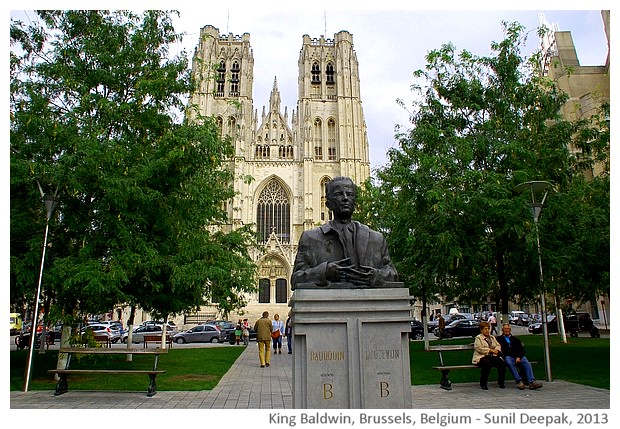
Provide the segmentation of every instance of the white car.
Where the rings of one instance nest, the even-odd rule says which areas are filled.
[[[519,324],[520,322],[521,316],[525,314],[525,312],[524,311],[520,311],[516,310],[518,311],[511,311],[509,317],[509,323],[512,324]]]
[[[101,324],[95,323],[97,324],[90,324],[80,329],[79,334],[81,335],[88,330],[92,331],[95,335],[100,336],[104,335],[110,337],[110,342],[115,343],[119,341],[121,337],[120,331],[116,330],[105,324]]]

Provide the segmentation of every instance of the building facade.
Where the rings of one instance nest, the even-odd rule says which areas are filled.
[[[254,60],[249,35],[221,35],[217,28],[208,25],[201,29],[199,43],[194,53],[191,71],[198,85],[189,103],[197,107],[189,112],[191,120],[199,120],[201,115],[215,117],[223,136],[231,136],[235,145],[235,156],[230,162],[235,174],[234,185],[236,196],[227,207],[231,229],[250,224],[254,225],[264,249],[252,255],[258,267],[257,293],[247,297],[248,303],[243,315],[254,321],[265,310],[286,317],[291,294],[290,279],[299,239],[303,231],[326,222],[330,215],[325,204],[325,184],[335,176],[349,176],[359,185],[370,176],[369,149],[360,92],[359,68],[351,34],[345,31],[334,34],[334,39],[303,37],[298,62],[298,99],[296,109],[289,114],[287,108],[282,111],[280,92],[275,75],[267,109],[263,106],[260,116],[252,103]],[[214,308],[204,308],[205,318],[215,314]],[[229,320],[236,320],[239,315],[231,314]]]
[[[562,108],[562,114],[567,120],[574,121],[600,114],[602,104],[610,102],[610,11],[605,9],[601,13],[602,25],[607,39],[607,55],[605,64],[600,65],[584,66],[580,64],[575,46],[570,31],[560,31],[558,24],[549,24],[543,15],[539,14],[540,26],[549,29],[546,36],[542,37],[540,47],[543,57],[543,73],[555,81],[558,87],[569,96],[569,100]],[[580,306],[582,311],[586,311],[603,326],[607,327],[610,323],[610,301],[609,296],[598,296],[585,303],[574,303]],[[603,166],[599,164],[594,166],[593,170],[585,173],[591,177],[603,173]],[[578,149],[570,147],[571,151],[579,156]]]

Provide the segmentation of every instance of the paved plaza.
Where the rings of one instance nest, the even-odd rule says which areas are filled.
[[[283,354],[272,355],[271,366],[267,368],[259,368],[257,344],[251,343],[241,355],[213,390],[197,391],[158,391],[155,396],[148,398],[145,391],[71,391],[57,397],[50,391],[10,391],[10,409],[16,409],[179,409],[292,409],[292,357],[283,350]],[[419,409],[570,409],[610,409],[610,391],[557,380],[550,383],[545,383],[542,389],[534,391],[518,390],[514,384],[507,380],[506,389],[500,389],[493,383],[489,383],[489,391],[482,391],[476,383],[455,383],[451,391],[441,390],[439,383],[432,385],[412,386],[412,409]],[[234,347],[226,344],[221,347]]]

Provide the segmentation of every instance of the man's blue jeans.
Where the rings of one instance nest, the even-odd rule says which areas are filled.
[[[528,383],[535,380],[531,364],[530,363],[525,356],[521,358],[521,362],[517,364],[514,357],[506,356],[504,359],[508,368],[510,372],[514,378],[516,383],[522,382],[522,378],[518,370],[520,367],[524,372]]]

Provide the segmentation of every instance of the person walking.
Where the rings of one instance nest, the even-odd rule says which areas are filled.
[[[262,313],[262,317],[255,322],[254,329],[257,334],[257,341],[259,352],[260,367],[262,368],[270,366],[270,361],[271,355],[270,344],[271,340],[272,324],[269,318],[269,312],[266,311]]]
[[[293,342],[292,325],[291,319],[292,318],[288,317],[285,326],[285,335],[287,339],[288,354],[292,354],[292,340]]]
[[[242,321],[243,320],[239,319],[237,324],[235,328],[235,344],[238,345],[240,344],[242,333]]]
[[[242,329],[242,333],[244,345],[247,346],[249,345],[250,335],[250,326],[247,318],[243,320]]]
[[[491,314],[488,319],[488,323],[490,324],[490,334],[493,335],[497,335],[497,328],[496,330],[497,324],[497,320],[495,314],[496,313],[491,313]]]
[[[445,328],[445,321],[444,317],[440,314],[438,317],[438,321],[439,337],[440,340],[446,337]]]
[[[278,353],[281,354],[282,342],[282,338],[284,334],[284,323],[280,319],[279,314],[274,314],[274,319],[272,322],[272,332],[271,336],[273,341],[274,354]]]

